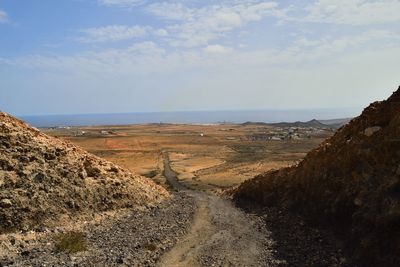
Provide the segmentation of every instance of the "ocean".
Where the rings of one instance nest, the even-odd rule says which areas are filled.
[[[320,109],[298,110],[262,110],[202,111],[174,112],[155,112],[133,113],[90,114],[59,115],[22,116],[18,117],[36,127],[52,127],[75,126],[115,125],[158,123],[200,124],[240,123],[249,122],[264,122],[268,123],[281,122],[308,121],[314,119],[333,119],[354,117],[361,113],[361,108],[347,108],[345,109]]]

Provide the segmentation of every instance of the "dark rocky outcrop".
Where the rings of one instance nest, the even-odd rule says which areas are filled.
[[[265,173],[243,183],[232,193],[237,201],[248,200],[267,206],[278,206],[305,215],[310,221],[320,223],[335,229],[341,239],[345,241],[349,253],[364,266],[400,266],[400,87],[388,100],[373,103],[364,110],[362,114],[343,127],[339,129],[335,135],[325,141],[316,149],[310,152],[302,162],[295,166]]]

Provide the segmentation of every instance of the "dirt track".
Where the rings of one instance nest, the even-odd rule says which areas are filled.
[[[271,252],[272,244],[269,234],[263,226],[262,222],[259,218],[250,216],[233,206],[231,202],[223,199],[217,196],[201,192],[188,190],[176,178],[176,173],[170,168],[168,158],[165,156],[164,167],[164,173],[170,184],[176,189],[182,191],[194,198],[197,205],[197,209],[191,226],[188,233],[168,252],[162,256],[159,266],[275,266],[277,261]]]

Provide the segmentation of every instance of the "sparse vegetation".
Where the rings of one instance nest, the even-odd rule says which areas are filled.
[[[148,243],[144,245],[144,248],[150,251],[155,251],[157,248],[158,247],[154,244],[152,243]]]
[[[84,233],[80,232],[70,231],[72,232],[63,233],[56,236],[56,248],[57,252],[78,253],[76,252],[86,251],[88,248],[88,244],[86,239],[86,235]]]
[[[143,176],[147,177],[148,178],[153,178],[157,176],[158,175],[158,171],[156,170],[153,170],[149,171],[150,172],[144,174]]]
[[[264,144],[256,144],[258,145],[252,144],[248,144],[244,143],[246,144],[236,144],[229,147],[236,152],[238,152],[232,156],[229,160],[229,161],[233,163],[248,162],[252,162],[264,159],[267,155],[266,155],[268,151],[266,145]]]

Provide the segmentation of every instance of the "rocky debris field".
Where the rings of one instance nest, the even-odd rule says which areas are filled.
[[[265,173],[245,182],[233,191],[234,198],[238,201],[248,200],[268,207],[278,207],[303,214],[309,221],[333,229],[339,238],[345,242],[347,253],[352,256],[363,266],[400,266],[400,153],[400,87],[388,100],[374,103],[365,109],[361,115],[337,131],[335,135],[325,141],[316,149],[307,154],[304,160],[295,166]]]
[[[168,192],[148,179],[134,174],[107,161],[99,158],[67,142],[45,135],[38,130],[15,118],[0,111],[0,233],[18,231],[39,230],[45,226],[56,225],[60,216],[69,215],[72,219],[81,214],[100,212],[121,208],[127,208],[159,202],[170,197]]]
[[[177,193],[172,199],[157,206],[149,206],[141,210],[136,210],[128,213],[115,221],[105,222],[98,224],[88,224],[82,229],[87,241],[87,251],[73,253],[57,252],[55,234],[49,233],[36,240],[28,242],[21,240],[16,241],[12,234],[8,236],[9,246],[15,246],[15,253],[0,258],[0,266],[156,266],[158,260],[163,253],[172,248],[186,232],[192,221],[196,206],[193,198],[182,193]]]
[[[289,211],[280,209],[276,207],[263,207],[247,202],[236,203],[248,214],[251,214],[263,222],[264,227],[269,230],[269,237],[273,242],[273,247],[274,255],[279,264],[271,266],[280,266],[284,267],[288,266],[305,267],[311,266],[326,267],[354,267],[358,265],[350,262],[343,251],[343,244],[339,242],[332,232],[327,229],[322,229],[318,227],[309,225],[302,217]]]

